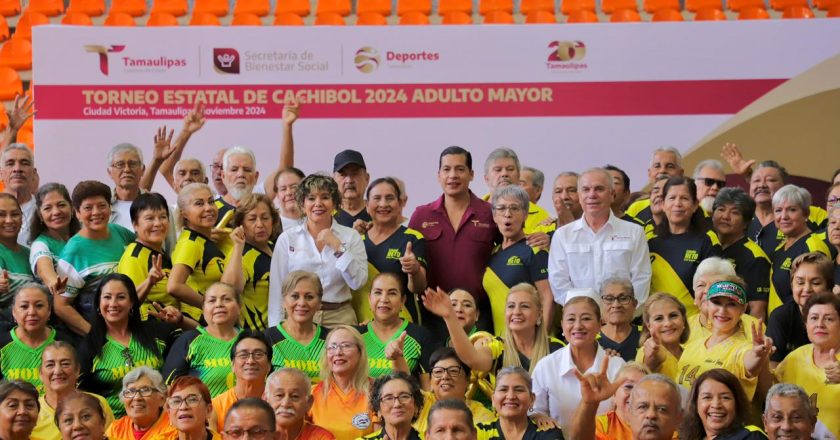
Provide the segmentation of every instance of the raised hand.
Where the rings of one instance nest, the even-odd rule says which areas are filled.
[[[386,347],[384,352],[386,359],[391,360],[395,360],[404,357],[404,344],[406,336],[406,332],[404,330],[399,337],[389,342]]]
[[[201,129],[204,125],[206,121],[204,114],[205,107],[203,103],[196,103],[193,109],[185,116],[183,130],[191,135]]]
[[[245,243],[246,239],[243,226],[239,226],[233,230],[230,234],[230,240],[234,243],[234,247],[241,249],[244,248]]]
[[[646,365],[653,370],[656,369],[664,362],[665,354],[662,349],[658,334],[652,332],[650,337],[643,343],[644,360]]]
[[[361,219],[354,220],[352,227],[361,235],[366,234],[373,224],[372,222],[367,222]]]
[[[829,384],[840,384],[840,362],[837,358],[835,349],[830,349],[830,356],[832,360],[831,364],[830,364],[824,368],[828,385]]]
[[[756,160],[745,160],[737,145],[733,143],[725,143],[722,148],[721,156],[738,175],[746,175],[754,164],[756,163]]]
[[[170,306],[163,307],[160,303],[154,302],[153,305],[154,309],[149,311],[149,315],[154,317],[161,321],[174,325],[177,325],[181,323],[183,319],[183,315],[177,308]]]
[[[420,269],[420,265],[413,251],[412,242],[408,242],[406,245],[405,251],[403,255],[399,260],[401,265],[402,271],[407,274],[416,274]]]
[[[60,295],[65,292],[68,280],[67,276],[63,278],[61,277],[57,277],[56,280],[48,285],[48,288],[53,297]]]
[[[150,283],[149,285],[152,286],[156,285],[158,282],[164,278],[163,265],[163,256],[159,254],[152,257],[152,266],[147,277]]]
[[[612,397],[618,388],[622,386],[627,379],[623,378],[619,379],[615,382],[611,382],[607,375],[609,364],[609,358],[604,358],[599,372],[593,373],[582,374],[575,368],[573,372],[580,382],[581,397],[583,402],[588,403],[597,404]]]
[[[10,284],[9,275],[7,270],[3,270],[2,274],[0,274],[0,292],[4,293],[9,292]]]
[[[171,156],[175,149],[172,143],[172,139],[174,134],[174,130],[170,130],[167,136],[167,128],[165,125],[158,128],[154,138],[153,158],[156,160],[163,161]]]
[[[287,93],[285,96],[285,100],[284,105],[282,111],[282,120],[284,125],[288,126],[292,126],[299,116],[300,104],[296,97],[295,97],[293,93]]]
[[[26,121],[37,113],[33,110],[34,102],[30,96],[24,95],[17,95],[14,100],[13,107],[7,113],[9,121],[8,125],[12,131],[17,131],[24,125]]]
[[[776,350],[773,344],[772,338],[765,336],[762,331],[763,320],[759,320],[757,324],[753,323],[751,326],[753,341],[753,347],[752,351],[760,358],[767,358]]]
[[[427,288],[422,297],[423,306],[432,313],[444,319],[446,319],[454,315],[454,311],[449,297],[439,286],[437,289]]]

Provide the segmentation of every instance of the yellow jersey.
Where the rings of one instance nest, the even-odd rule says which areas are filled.
[[[437,400],[433,392],[421,391],[424,398],[424,403],[417,419],[412,426],[417,431],[420,433],[421,438],[424,438],[427,427],[428,415],[432,406]],[[494,414],[480,403],[474,400],[466,400],[465,402],[472,413],[475,425],[482,423],[492,423],[496,418]]]
[[[172,255],[172,265],[182,264],[187,266],[192,270],[186,284],[202,297],[207,288],[214,283],[220,281],[224,271],[225,255],[222,251],[213,241],[197,232],[185,227],[179,237]],[[186,304],[181,304],[181,310],[197,320],[201,319],[202,309]]]
[[[707,340],[711,334],[711,329],[700,324],[700,313],[688,318],[689,336],[688,340],[686,344],[690,343],[697,339]],[[755,324],[761,323],[761,334],[765,333],[766,327],[762,321],[748,314],[744,313],[740,317],[741,326],[744,331],[745,336],[752,342],[752,325]]]
[[[36,425],[30,436],[30,440],[55,440],[61,438],[61,434],[55,422],[55,409],[48,404],[43,394],[39,399],[40,405],[40,409]],[[114,415],[108,403],[102,396],[91,393],[86,393],[91,395],[97,399],[102,407],[105,418],[104,424],[106,431],[114,420]]]
[[[840,438],[840,398],[840,384],[827,384],[826,375],[824,369],[817,366],[814,361],[813,354],[813,344],[808,344],[793,351],[778,365],[775,371],[776,378],[779,382],[792,383],[801,386],[810,397],[811,402],[818,408],[818,418],[835,437]]]
[[[653,371],[653,373],[658,373],[667,376],[677,382],[678,376],[678,367],[679,359],[668,350],[663,347],[659,348],[665,352],[665,359],[660,366],[658,371]],[[637,351],[635,359],[636,362],[643,364],[645,359],[644,350],[641,346]]]
[[[173,306],[180,309],[180,302],[167,293],[167,285],[172,266],[171,260],[168,255],[156,251],[136,241],[127,246],[120,260],[116,271],[129,277],[137,287],[148,278],[149,271],[153,266],[153,257],[162,255],[162,269],[164,277],[152,286],[141,306],[141,315],[143,320],[147,319],[149,311],[154,309],[153,303],[157,302],[165,306]]]
[[[695,339],[686,345],[677,367],[678,371],[677,383],[689,390],[695,379],[701,374],[711,369],[722,368],[734,374],[739,380],[747,396],[751,400],[755,392],[758,377],[749,377],[744,364],[744,357],[752,348],[752,343],[740,328],[734,335],[710,348],[705,347],[707,339]]]

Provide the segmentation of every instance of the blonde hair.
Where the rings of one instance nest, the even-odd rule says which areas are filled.
[[[679,311],[684,321],[684,329],[679,340],[682,344],[686,343],[690,335],[690,330],[687,318],[687,309],[683,303],[670,294],[662,292],[658,292],[649,296],[642,306],[643,327],[638,347],[642,347],[645,342],[650,336],[649,322],[651,318],[650,313],[650,309],[655,303],[663,301],[671,302]]]
[[[343,330],[349,333],[360,353],[359,363],[353,375],[352,383],[356,392],[367,395],[370,387],[369,376],[369,367],[368,358],[364,341],[360,333],[354,327],[347,325],[336,325],[327,336],[325,347],[320,360],[320,369],[319,376],[321,380],[325,385],[323,388],[323,394],[325,398],[328,396],[330,388],[333,384],[332,373],[329,368],[327,351],[330,339],[338,331]]]
[[[532,373],[538,361],[549,354],[549,339],[546,328],[548,323],[544,322],[542,316],[543,308],[540,296],[536,288],[532,285],[528,283],[519,283],[512,287],[508,292],[507,299],[513,292],[524,292],[529,294],[530,298],[536,306],[538,316],[538,323],[535,330],[535,337],[530,364],[529,373]],[[502,367],[522,367],[519,356],[520,353],[517,347],[511,332],[505,332],[504,337],[504,345],[503,362]]]
[[[262,194],[253,193],[240,200],[235,212],[233,220],[233,224],[240,227],[244,222],[245,216],[256,208],[261,204],[265,205],[268,209],[272,220],[272,228],[269,234],[269,241],[274,243],[282,231],[282,223],[278,212],[274,207],[272,202],[266,195]]]
[[[187,226],[184,222],[183,213],[188,207],[191,197],[195,192],[203,189],[208,191],[212,196],[213,192],[208,184],[195,182],[196,183],[191,183],[183,187],[178,194],[177,201],[177,207],[175,215],[176,223],[176,227],[180,230]]]
[[[321,281],[317,274],[303,270],[296,270],[289,273],[283,281],[281,288],[282,296],[284,297],[293,291],[296,286],[302,281],[307,281],[313,284],[320,300],[323,294],[323,289]]]

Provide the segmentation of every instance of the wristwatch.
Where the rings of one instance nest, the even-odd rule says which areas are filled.
[[[338,250],[334,253],[334,257],[338,258],[342,256],[346,251],[347,250],[345,244],[346,243],[341,243],[341,244]]]

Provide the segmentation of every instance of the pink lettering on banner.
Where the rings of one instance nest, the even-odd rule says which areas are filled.
[[[443,84],[335,85],[213,85],[207,86],[185,85],[130,85],[110,86],[88,85],[35,85],[39,103],[38,119],[101,120],[106,119],[180,119],[190,110],[195,102],[205,103],[207,117],[227,119],[279,118],[286,95],[292,93],[307,106],[307,118],[417,118],[440,117],[515,117],[693,115],[734,114],[785,81],[781,79],[750,79],[746,80],[643,81],[631,82]]]

